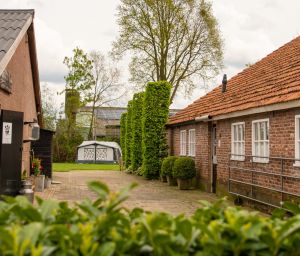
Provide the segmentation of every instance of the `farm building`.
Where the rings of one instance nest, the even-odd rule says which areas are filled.
[[[97,141],[85,141],[80,145],[78,146],[77,151],[77,162],[82,163],[118,163],[121,156],[121,149],[119,145],[115,142]]]
[[[0,149],[0,193],[13,194],[17,192],[20,185],[21,177],[21,172],[26,170],[29,174],[30,166],[30,159],[31,145],[30,141],[38,139],[38,126],[42,126],[41,103],[39,76],[35,41],[34,24],[34,10],[0,10],[0,112],[0,136],[1,140]]]
[[[247,68],[229,80],[224,76],[222,84],[170,118],[167,126],[170,155],[188,155],[195,159],[199,184],[204,190],[222,195],[229,194],[242,198],[248,202],[279,207],[281,201],[299,198],[300,194],[300,38],[299,36],[256,63]]]

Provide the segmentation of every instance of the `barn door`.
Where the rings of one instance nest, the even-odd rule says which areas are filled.
[[[22,155],[23,135],[23,112],[18,112],[5,110],[1,110],[0,123],[0,184],[0,194],[11,195],[15,195],[19,193],[21,182]]]

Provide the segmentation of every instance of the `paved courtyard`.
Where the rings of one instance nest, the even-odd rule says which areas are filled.
[[[50,189],[46,189],[43,193],[37,193],[35,194],[45,199],[53,199],[72,202],[76,201],[80,201],[86,198],[94,199],[97,196],[87,188],[87,182],[94,180],[98,180],[106,183],[112,191],[116,191],[134,182],[138,183],[138,187],[131,192],[128,200],[126,201],[125,206],[129,208],[139,207],[146,210],[157,211],[165,211],[174,214],[184,213],[189,215],[195,211],[199,206],[198,200],[216,201],[216,197],[212,194],[203,192],[199,190],[195,190],[181,191],[174,187],[169,186],[165,183],[155,180],[146,180],[141,177],[118,171],[72,171],[68,172],[55,172],[52,180],[61,182],[61,184],[52,185]]]

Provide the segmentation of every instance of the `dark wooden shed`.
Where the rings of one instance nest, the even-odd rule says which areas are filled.
[[[52,139],[55,132],[48,130],[44,129],[40,129],[40,139],[31,143],[31,148],[35,158],[37,158],[41,159],[41,163],[43,168],[43,172],[47,177],[52,178],[52,155],[53,157],[52,148]]]

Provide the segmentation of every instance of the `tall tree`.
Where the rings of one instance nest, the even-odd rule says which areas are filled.
[[[73,56],[69,57],[65,57],[63,63],[68,67],[68,73],[65,77],[66,85],[66,90],[75,91],[79,93],[80,97],[80,101],[81,105],[85,105],[89,101],[90,97],[90,93],[91,87],[94,82],[94,79],[92,71],[93,65],[92,67],[92,62],[89,57],[87,53],[86,53],[80,48],[76,47],[73,51]]]
[[[112,103],[121,98],[125,94],[125,89],[123,85],[119,83],[120,77],[120,71],[113,62],[108,59],[100,52],[96,51],[92,51],[89,56],[92,63],[92,67],[91,71],[92,73],[93,81],[89,90],[87,101],[91,107],[91,116],[90,127],[88,135],[89,140],[93,138],[93,128],[94,124],[95,112],[98,107]]]
[[[183,87],[187,92],[191,92],[199,82],[199,79],[206,80],[216,75],[222,64],[223,55],[221,39],[217,21],[213,14],[211,4],[206,0],[121,0],[121,4],[118,8],[118,23],[120,27],[120,34],[118,39],[114,42],[113,53],[114,57],[122,57],[125,52],[129,51],[133,57],[130,65],[131,81],[141,85],[149,81],[167,80],[173,85],[172,92],[170,97],[172,102],[179,88]]]
[[[45,82],[41,87],[41,95],[43,100],[42,103],[42,111],[44,124],[44,128],[49,130],[53,130],[54,131],[56,127],[56,124],[57,116],[59,112],[59,106],[56,104],[55,99],[55,94]]]

